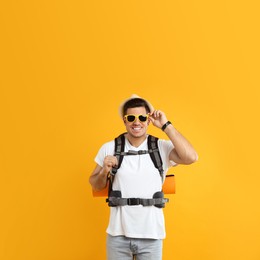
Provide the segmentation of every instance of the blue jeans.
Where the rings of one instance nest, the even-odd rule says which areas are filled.
[[[107,250],[107,260],[134,260],[132,259],[141,260],[162,260],[162,246],[163,244],[161,239],[146,239],[130,238],[123,236],[115,236],[107,235],[107,244],[106,242]]]

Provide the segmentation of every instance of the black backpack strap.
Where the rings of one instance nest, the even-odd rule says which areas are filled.
[[[112,175],[115,175],[120,167],[123,160],[124,155],[123,155],[125,144],[125,133],[122,134],[115,138],[115,144],[114,155],[117,159],[118,163],[118,165],[114,167],[112,167]]]
[[[112,167],[112,170],[109,175],[108,184],[109,185],[108,190],[108,197],[112,196],[111,195],[111,191],[113,194],[113,190],[112,188],[115,175],[120,167],[123,160],[124,155],[123,155],[125,144],[125,136],[124,138],[125,132],[114,139],[115,142],[114,155],[117,158],[118,164],[117,166]]]
[[[122,206],[127,206],[125,205],[132,206],[140,205],[145,206],[154,206],[160,208],[164,208],[166,202],[170,202],[168,198],[164,198],[164,194],[161,192],[156,192],[153,197],[154,198],[149,199],[145,198],[122,198],[121,196],[121,192],[119,191],[115,191],[113,192],[118,192],[118,194],[116,193],[112,194],[106,201],[107,201],[109,206],[111,207]]]
[[[162,166],[163,166],[162,160],[161,157],[158,146],[158,138],[151,135],[149,135],[148,138],[148,147],[150,156],[154,164],[154,165],[158,170],[162,178],[163,178],[163,175],[164,171]]]

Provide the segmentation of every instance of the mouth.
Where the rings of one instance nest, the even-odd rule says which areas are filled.
[[[132,130],[135,132],[140,132],[142,129],[142,127],[132,127]]]

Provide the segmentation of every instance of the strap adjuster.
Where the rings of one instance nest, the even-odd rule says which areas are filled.
[[[140,205],[141,203],[140,202],[140,198],[127,198],[127,205],[132,205],[130,206],[136,205]]]

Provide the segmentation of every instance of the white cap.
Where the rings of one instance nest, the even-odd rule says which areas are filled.
[[[153,112],[154,109],[151,103],[145,99],[135,94],[132,94],[130,98],[128,98],[121,103],[119,107],[119,114],[122,119],[123,119],[124,113],[123,115],[124,111],[123,110],[125,103],[132,99],[139,98],[144,100],[147,104],[150,110],[150,112]]]

